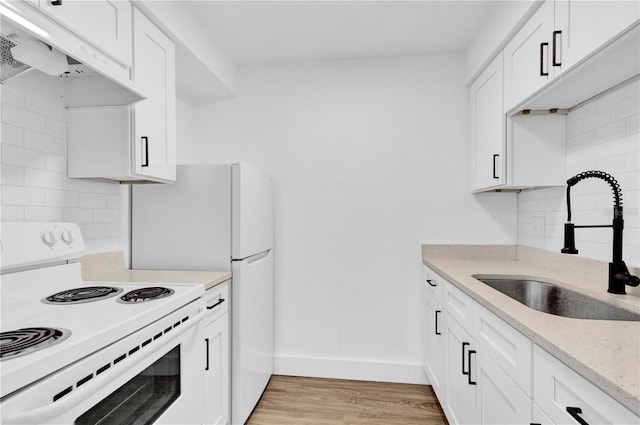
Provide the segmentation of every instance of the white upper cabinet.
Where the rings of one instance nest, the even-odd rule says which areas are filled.
[[[38,3],[42,12],[69,29],[126,66],[131,68],[132,60],[132,7],[130,2],[125,0],[42,0]]]
[[[101,178],[127,182],[174,182],[176,178],[176,110],[175,77],[175,49],[173,43],[138,10],[134,9],[133,78],[137,88],[148,98],[130,106],[122,106],[69,109],[67,114],[68,122],[68,174],[70,178]]]
[[[554,30],[554,2],[547,0],[504,48],[504,94],[505,110],[509,110],[542,87],[553,79],[554,68],[550,62],[552,50],[552,34]]]
[[[134,105],[134,142],[133,167],[137,175],[175,181],[176,171],[176,100],[175,77],[175,47],[172,41],[154,25],[138,10],[134,8],[134,58],[133,79],[142,92],[146,94],[148,98]]]
[[[554,35],[556,46],[556,66],[563,70],[567,69],[581,61],[629,28],[640,21],[640,1],[613,1],[555,0],[555,31]]]
[[[631,0],[623,1],[546,0],[536,12],[508,43],[504,49],[504,65],[505,83],[504,102],[505,112],[512,113],[525,109],[570,108],[635,75],[640,71],[638,52],[640,45],[638,34],[627,37],[629,30],[633,28],[637,31],[640,20],[640,2]]]
[[[503,57],[500,53],[494,60],[472,84],[470,90],[471,170],[471,183],[472,191],[501,185],[505,183],[505,133],[506,129],[505,116],[503,109]]]

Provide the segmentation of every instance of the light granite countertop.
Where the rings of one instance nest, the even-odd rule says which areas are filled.
[[[607,283],[601,281],[602,268],[608,264],[589,260],[569,260],[564,265],[562,256],[540,250],[516,246],[471,246],[423,245],[423,262],[437,273],[571,368],[635,413],[640,416],[640,322],[632,322],[574,319],[551,315],[531,309],[475,279],[472,275],[504,275],[521,278],[535,278],[569,288],[633,311],[640,313],[640,298],[635,290],[625,295],[614,295],[606,292]],[[589,270],[591,277],[584,275],[584,270]]]
[[[159,270],[131,270],[125,269],[123,253],[120,251],[83,256],[82,261],[82,274],[83,280],[92,281],[127,282],[132,283],[136,282],[143,283],[163,283],[175,285],[187,284],[188,285],[199,284],[203,285],[205,290],[212,288],[230,279],[232,275],[227,271],[181,271]]]

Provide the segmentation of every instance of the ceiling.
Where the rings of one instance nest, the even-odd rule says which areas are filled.
[[[269,63],[334,60],[451,52],[464,52],[496,1],[450,1],[197,1],[185,2],[185,7],[191,7],[238,65]]]

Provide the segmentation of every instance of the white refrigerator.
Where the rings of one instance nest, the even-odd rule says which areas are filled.
[[[134,269],[183,270],[227,270],[232,272],[231,335],[231,424],[244,424],[264,390],[273,371],[274,325],[273,192],[271,180],[258,169],[246,163],[218,165],[178,165],[176,184],[138,185],[132,188],[131,263]]]

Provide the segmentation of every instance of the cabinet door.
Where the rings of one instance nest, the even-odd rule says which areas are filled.
[[[480,424],[498,425],[527,424],[531,423],[532,413],[532,401],[504,371],[482,349],[471,356],[470,372],[472,380],[477,382],[479,398]]]
[[[640,1],[611,1],[555,0],[555,24],[556,30],[561,32],[555,34],[556,52],[556,62],[562,64],[557,67],[564,70],[581,61],[623,32],[627,29],[640,21]]]
[[[494,60],[473,83],[470,88],[471,134],[471,186],[473,190],[478,190],[501,185],[505,183],[505,117],[503,105],[503,56],[501,52]]]
[[[134,105],[134,122],[133,161],[132,168],[137,175],[175,181],[176,167],[176,142],[175,123],[176,119],[175,94],[175,48],[172,42],[139,11],[134,8],[134,59],[133,78],[140,89],[148,98],[139,102]]]
[[[570,424],[579,423],[579,419],[589,424],[640,424],[640,418],[636,415],[572,370],[553,356],[536,345],[534,351],[534,401],[552,421],[558,424]]]
[[[205,349],[206,353],[205,376],[205,419],[204,424],[210,425],[213,424],[218,425],[227,424],[229,420],[229,376],[230,372],[229,357],[229,330],[228,313],[226,313],[205,327]]]
[[[444,346],[445,342],[444,335],[445,331],[444,320],[444,315],[441,304],[427,296],[426,299],[426,338],[425,361],[425,371],[434,390],[440,399],[440,404],[444,403],[443,383],[444,371]]]
[[[447,342],[446,380],[446,392],[444,405],[449,421],[453,424],[479,424],[480,416],[478,401],[478,386],[469,383],[469,351],[475,344],[469,335],[447,312],[446,317],[446,331],[445,338]]]
[[[553,78],[553,68],[550,62],[551,41],[554,29],[554,6],[553,1],[547,0],[518,33],[513,38],[504,49],[504,91],[505,111],[509,111],[546,84]]]
[[[127,0],[80,0],[74,1],[64,0],[58,3],[50,1],[40,1],[41,10],[48,15],[65,26],[76,34],[102,50],[128,67],[132,65],[132,38],[131,34],[132,12],[131,3]]]

